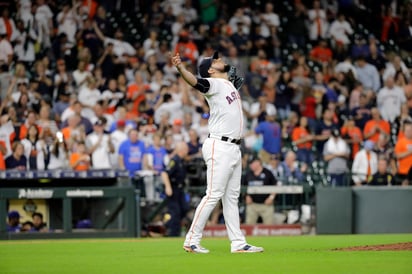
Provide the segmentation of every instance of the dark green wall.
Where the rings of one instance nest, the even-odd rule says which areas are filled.
[[[383,189],[379,187],[375,187],[371,189],[367,188],[354,188],[353,191],[354,212],[353,233],[412,233],[412,187],[391,187]]]
[[[326,187],[318,187],[316,190],[316,226],[318,234],[349,234],[353,233],[358,234],[387,233],[412,233],[412,187],[390,186],[392,187],[368,187],[344,187],[340,188]]]
[[[316,190],[316,230],[317,234],[352,234],[352,221],[353,217],[352,212],[352,193],[351,188],[341,187],[342,188],[322,187],[318,187]]]

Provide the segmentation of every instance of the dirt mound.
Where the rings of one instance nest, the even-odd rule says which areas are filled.
[[[337,251],[412,251],[412,242],[407,242],[405,243],[384,244],[380,245],[371,245],[359,246],[343,248],[336,248],[332,250]]]

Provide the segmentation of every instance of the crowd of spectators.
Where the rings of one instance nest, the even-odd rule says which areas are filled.
[[[386,164],[386,171],[395,178],[388,184],[407,184],[412,172],[412,81],[411,77],[412,5],[410,1],[286,1],[274,4],[270,1],[239,1],[230,4],[212,0],[120,1],[75,0],[71,1],[21,0],[17,1],[0,1],[1,14],[0,23],[0,169],[37,170],[70,169],[76,170],[103,169],[127,169],[132,176],[136,171],[149,170],[159,174],[172,156],[176,142],[185,141],[189,146],[188,161],[198,161],[201,157],[200,146],[207,136],[208,106],[201,96],[185,84],[170,61],[169,52],[179,52],[187,67],[196,72],[197,65],[204,57],[211,56],[215,50],[244,77],[245,81],[240,91],[243,98],[246,134],[242,145],[246,169],[249,155],[257,155],[279,181],[296,182],[310,181],[336,185],[373,183],[373,172],[382,172],[380,166]],[[367,160],[363,170],[351,165],[362,151]],[[375,161],[370,161],[369,151],[376,153]],[[352,169],[353,180],[347,176]]]

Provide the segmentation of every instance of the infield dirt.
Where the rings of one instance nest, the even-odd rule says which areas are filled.
[[[343,248],[337,248],[332,250],[335,251],[412,251],[412,242],[407,242],[405,243],[384,244],[380,245],[372,245],[358,246]]]

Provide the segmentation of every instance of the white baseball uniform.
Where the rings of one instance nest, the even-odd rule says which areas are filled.
[[[203,230],[208,220],[211,213],[220,199],[222,199],[223,211],[226,226],[229,238],[231,242],[231,251],[242,248],[246,243],[245,237],[240,229],[240,224],[238,202],[241,185],[241,153],[239,145],[240,139],[243,135],[243,120],[242,103],[239,93],[230,81],[218,78],[205,78],[210,83],[210,87],[207,92],[201,91],[208,103],[210,108],[209,129],[210,135],[205,141],[202,148],[203,157],[207,166],[207,187],[205,196],[202,199],[196,210],[192,224],[186,236],[184,246],[199,245],[202,237]]]

